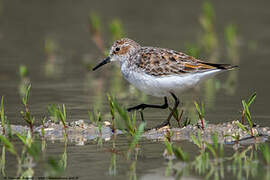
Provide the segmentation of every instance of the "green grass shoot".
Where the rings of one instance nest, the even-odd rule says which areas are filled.
[[[62,162],[61,161],[61,160],[56,159],[52,157],[49,157],[48,159],[47,166],[45,174],[47,176],[58,176],[63,173],[64,173],[65,169]]]
[[[0,167],[2,175],[2,176],[6,176],[5,170],[6,158],[6,149],[5,151],[6,147],[4,145],[2,148],[1,158],[0,163]]]
[[[211,32],[213,30],[215,14],[214,8],[212,4],[208,1],[205,1],[202,6],[202,13],[199,20],[201,25],[206,32]]]
[[[197,135],[197,139],[193,134],[190,135],[192,136],[190,136],[194,144],[198,146],[200,149],[204,149],[204,142],[202,140],[201,133],[198,129]]]
[[[169,156],[173,156],[174,154],[172,144],[168,138],[164,138],[164,143],[166,147],[168,157]]]
[[[48,113],[50,117],[51,120],[55,123],[57,123],[59,121],[58,116],[58,110],[56,105],[55,104],[51,104],[53,105],[48,106]]]
[[[226,42],[229,47],[235,47],[236,43],[236,35],[237,35],[236,31],[236,27],[234,24],[230,24],[226,26],[225,29],[225,33],[224,31],[225,37]]]
[[[199,105],[195,100],[194,102],[196,109],[197,112],[200,120],[201,120],[202,127],[204,130],[204,122],[203,122],[205,118],[205,109],[204,111],[205,107],[204,109],[204,103],[201,103],[201,108]]]
[[[180,160],[186,162],[189,160],[189,156],[188,153],[184,152],[180,146],[176,147],[177,146],[172,146],[172,149],[175,156]]]
[[[89,23],[91,35],[94,42],[97,47],[100,51],[102,53],[105,55],[107,55],[107,51],[104,46],[104,39],[101,32],[101,21],[99,16],[94,12],[89,15]]]
[[[92,112],[88,111],[88,116],[91,123],[98,127],[99,132],[101,135],[102,129],[102,117],[101,112],[95,110]]]
[[[101,21],[99,16],[94,12],[90,14],[89,17],[89,22],[91,27],[94,32],[100,32],[101,30]]]
[[[220,158],[218,157],[223,157],[223,145],[221,142],[219,145],[218,140],[218,134],[216,131],[213,135],[212,133],[211,139],[212,137],[212,144],[205,142],[206,147],[212,154],[215,159]]]
[[[12,154],[17,156],[18,155],[13,144],[4,136],[2,135],[0,135],[0,139],[2,143],[7,149],[11,154],[12,152]]]
[[[122,108],[115,99],[112,99],[112,100],[114,103],[116,109],[122,121],[117,121],[121,123],[118,123],[120,129],[121,128],[122,130],[126,130],[123,128],[126,128],[127,132],[132,136],[134,136],[136,132],[136,112],[133,114],[131,118],[129,117],[128,113],[125,108]]]
[[[4,98],[2,95],[1,100],[1,106],[0,110],[1,122],[2,130],[2,134],[5,135],[5,119],[4,104]]]
[[[33,134],[33,127],[35,120],[35,118],[31,115],[30,110],[28,104],[29,96],[31,88],[31,84],[29,84],[23,97],[22,98],[22,102],[24,106],[25,110],[23,111],[22,109],[21,114],[23,117],[24,121],[28,124],[31,131]]]
[[[116,132],[116,121],[115,117],[116,119],[115,112],[115,105],[110,96],[107,94],[107,98],[109,102],[110,107],[110,111],[112,118],[112,128],[113,132]]]
[[[261,144],[259,148],[262,153],[263,157],[263,158],[265,162],[269,167],[270,163],[270,152],[269,145],[265,144]]]
[[[66,128],[67,128],[66,122],[67,116],[66,115],[66,111],[65,104],[63,104],[61,109],[60,105],[59,107],[58,105],[57,115],[60,120],[62,123],[65,129]]]
[[[252,120],[251,114],[249,108],[250,106],[254,101],[256,97],[256,92],[254,92],[250,97],[247,102],[244,100],[242,100],[242,104],[243,108],[242,115],[241,120],[242,118],[242,125],[244,122],[244,118],[245,116],[247,120],[249,125],[251,137],[252,136],[254,135],[252,129],[254,124]]]
[[[22,96],[22,101],[23,105],[27,107],[27,102],[28,104],[29,97],[31,86],[31,85],[30,83],[26,89],[26,91],[23,97]]]
[[[27,77],[28,73],[27,67],[24,65],[20,65],[19,70],[20,77],[23,78]]]
[[[187,54],[196,58],[199,58],[199,56],[201,52],[199,51],[201,51],[199,46],[195,44],[189,44],[191,43],[185,45],[186,52]]]
[[[123,38],[124,36],[123,26],[120,20],[118,19],[113,19],[111,23],[110,24],[110,29],[112,36],[112,40],[115,41],[115,40]]]
[[[33,138],[30,131],[28,131],[27,135],[23,134],[16,133],[17,137],[22,141],[26,148],[28,154],[32,156],[35,160],[37,160],[41,157],[39,156],[41,152],[41,143],[37,141],[33,141],[35,140]]]
[[[45,137],[45,125],[46,117],[43,118],[41,124],[42,122],[41,126],[42,125],[41,129],[41,133],[42,137]]]
[[[129,146],[129,151],[133,149],[138,146],[138,143],[141,137],[144,132],[144,127],[145,129],[146,123],[144,122],[142,122],[139,126],[131,143]]]

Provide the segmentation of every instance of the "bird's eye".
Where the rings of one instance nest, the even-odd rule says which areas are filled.
[[[115,50],[116,52],[120,51],[120,48],[118,46]]]

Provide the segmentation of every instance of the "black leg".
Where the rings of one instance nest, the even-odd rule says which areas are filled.
[[[127,109],[129,112],[133,110],[140,110],[138,109],[144,110],[146,108],[157,108],[164,109],[168,108],[168,104],[167,97],[164,97],[164,104],[162,105],[154,105],[146,104],[142,104],[132,107],[131,107]]]
[[[155,127],[155,129],[158,129],[164,126],[169,125],[170,125],[170,120],[173,115],[174,112],[176,111],[179,104],[179,100],[175,94],[171,92],[169,93],[171,94],[175,101],[174,107],[173,108],[167,119],[163,122],[161,122],[163,123]]]

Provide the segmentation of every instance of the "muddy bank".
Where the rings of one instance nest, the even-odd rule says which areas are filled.
[[[169,128],[168,126],[161,128],[157,130],[155,129],[149,130],[144,133],[142,137],[147,139],[163,141],[166,134],[170,131],[172,135],[170,140],[176,141],[187,140],[191,141],[191,135],[197,136],[199,131],[200,132],[202,140],[211,143],[212,141],[211,136],[216,132],[218,136],[218,142],[226,144],[233,144],[237,143],[242,144],[251,144],[256,143],[265,142],[270,134],[270,127],[261,127],[258,125],[252,128],[252,132],[255,137],[250,136],[251,131],[245,131],[237,126],[237,121],[233,121],[228,123],[216,124],[207,124],[204,130],[197,126],[188,125],[188,126],[181,128]],[[46,122],[44,126],[39,126],[34,128],[34,133],[37,135],[42,136],[42,129],[44,129],[44,138],[48,140],[55,141],[64,139],[66,133],[67,138],[70,142],[74,142],[79,145],[84,145],[88,141],[94,140],[98,138],[101,138],[106,141],[110,140],[113,134],[111,126],[109,122],[104,122],[102,126],[98,127],[96,125],[88,123],[82,120],[78,120],[70,123],[68,125],[65,129],[61,123],[55,123],[51,121]],[[12,134],[19,133],[21,134],[26,132],[30,129],[26,126],[12,125],[10,126]],[[116,135],[125,133],[126,131],[116,130]],[[0,129],[2,135],[2,126]],[[6,132],[9,130],[6,128]]]

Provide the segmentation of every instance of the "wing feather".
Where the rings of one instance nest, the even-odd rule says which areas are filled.
[[[171,50],[158,48],[148,47],[142,47],[140,54],[136,61],[136,66],[146,73],[150,75],[156,76],[175,75],[182,75],[188,73],[195,73],[202,72],[219,69],[231,69],[235,67],[228,64],[217,64],[204,62],[191,56],[187,55],[183,53]]]

